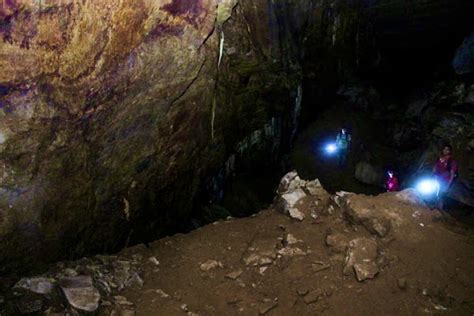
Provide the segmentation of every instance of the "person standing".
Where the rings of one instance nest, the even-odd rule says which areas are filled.
[[[345,167],[346,165],[347,160],[347,156],[351,140],[351,136],[347,131],[345,127],[342,127],[336,138],[336,144],[338,152],[338,165],[341,167]]]
[[[441,211],[444,206],[445,199],[458,173],[458,164],[454,159],[452,153],[452,147],[448,144],[444,146],[441,154],[433,167],[433,175],[439,183],[438,202],[438,207]]]
[[[387,175],[388,173],[388,176],[385,187],[386,187],[387,192],[392,192],[399,191],[400,188],[398,179],[395,175],[393,170],[388,170]]]

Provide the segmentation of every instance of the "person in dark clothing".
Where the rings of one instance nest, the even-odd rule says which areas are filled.
[[[347,160],[347,156],[351,140],[351,135],[347,132],[346,128],[343,127],[336,137],[336,144],[338,152],[338,165],[341,167],[345,167]]]
[[[449,145],[445,145],[440,156],[433,167],[433,175],[439,183],[438,204],[438,208],[442,210],[444,206],[445,198],[449,191],[458,173],[458,164],[454,159],[452,153],[452,147]]]

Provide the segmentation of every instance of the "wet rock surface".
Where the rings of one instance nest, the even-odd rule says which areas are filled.
[[[45,275],[21,279],[11,290],[1,294],[0,311],[4,316],[35,312],[46,315],[65,314],[75,315],[81,311],[92,310],[98,305],[96,312],[102,315],[153,315],[157,313],[169,315],[186,313],[190,315],[223,314],[312,315],[316,314],[339,315],[391,314],[403,307],[403,314],[435,314],[441,311],[449,315],[469,315],[474,307],[472,303],[473,247],[467,230],[454,232],[449,224],[435,219],[435,212],[411,199],[402,199],[395,193],[387,193],[377,196],[366,196],[348,193],[329,196],[329,203],[322,208],[314,205],[322,196],[308,195],[298,209],[308,214],[317,207],[318,222],[309,216],[302,221],[295,221],[275,208],[269,208],[249,218],[223,220],[196,230],[186,235],[179,234],[144,245],[128,248],[113,256],[99,256],[55,264]],[[392,220],[393,229],[384,237],[364,226],[363,222],[356,222],[346,214],[347,202],[363,209],[373,206]],[[69,297],[65,289],[79,290]],[[304,187],[304,182],[299,181],[295,189]],[[402,192],[401,196],[407,196],[410,192]]]

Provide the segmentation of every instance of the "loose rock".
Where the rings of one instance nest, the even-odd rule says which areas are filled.
[[[357,238],[350,241],[346,256],[344,271],[344,274],[356,273],[356,276],[359,281],[364,280],[367,278],[372,278],[378,273],[378,268],[375,263],[376,258],[377,254],[377,246],[376,242],[370,239],[366,238]]]
[[[201,270],[206,272],[216,268],[223,268],[223,264],[221,262],[214,260],[208,260],[200,265],[200,268]]]
[[[97,310],[99,303],[100,297],[101,297],[99,292],[93,285],[91,276],[77,276],[60,280],[60,286],[64,293],[70,305],[78,309],[90,312]]]
[[[225,279],[226,278],[233,280],[236,280],[243,272],[243,271],[239,269],[239,270],[234,271],[229,273],[225,275]]]
[[[318,301],[319,297],[323,296],[324,294],[324,293],[321,289],[317,289],[310,292],[304,297],[304,301],[306,304],[310,304]]]

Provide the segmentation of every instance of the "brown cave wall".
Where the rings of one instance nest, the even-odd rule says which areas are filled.
[[[249,1],[205,0],[44,1],[10,0],[0,2],[0,177],[0,272],[32,267],[55,259],[81,256],[88,253],[115,250],[149,233],[159,236],[188,216],[196,196],[211,174],[247,154],[276,143],[268,153],[276,156],[281,149],[280,144],[288,144],[295,125],[301,73],[298,61],[299,43],[291,35],[304,27],[307,2],[283,1],[276,7],[270,0]],[[222,61],[217,68],[222,34],[224,34]]]

